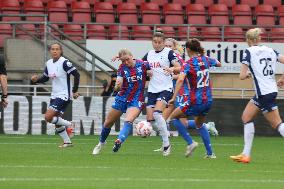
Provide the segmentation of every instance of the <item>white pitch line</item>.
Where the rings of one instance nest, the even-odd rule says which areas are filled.
[[[0,163],[0,169],[3,168],[30,168],[49,169],[118,169],[118,170],[122,169],[126,169],[145,170],[171,170],[194,171],[215,171],[215,170],[203,168],[190,168],[170,167],[163,168],[159,167],[132,167],[128,166],[128,167],[117,166],[113,167],[109,166],[70,166],[42,165],[1,165]],[[250,173],[271,173],[284,174],[284,170],[275,170],[277,171],[271,170],[249,170]],[[230,170],[224,170],[222,171],[230,173],[239,172],[248,172],[248,170],[234,169]]]
[[[60,181],[64,182],[77,181],[122,181],[124,182],[129,181],[134,182],[132,181],[145,182],[181,182],[188,183],[192,182],[203,183],[207,182],[208,183],[257,183],[268,184],[272,183],[276,184],[280,184],[284,183],[284,180],[278,179],[202,179],[196,178],[198,179],[190,178],[132,178],[128,177],[108,178],[93,178],[67,177],[69,178],[63,177],[64,178],[56,177],[46,177],[42,178],[34,177],[18,177],[12,178],[4,177],[0,177],[0,182],[41,182]]]

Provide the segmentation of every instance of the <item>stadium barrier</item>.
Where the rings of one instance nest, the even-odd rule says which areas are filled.
[[[44,122],[44,112],[46,111],[49,101],[49,96],[15,96],[11,95],[9,98],[9,105],[5,110],[1,112],[0,129],[0,134],[31,135],[40,135],[44,134],[53,135],[55,134],[54,125]],[[69,105],[65,113],[64,117],[69,120],[73,120],[76,124],[76,128],[75,131],[76,135],[98,135],[101,131],[102,124],[104,121],[106,114],[110,108],[114,100],[114,97],[80,97]],[[213,106],[209,114],[207,121],[214,121],[218,130],[219,130],[220,135],[230,136],[235,135],[243,135],[243,128],[241,120],[241,114],[248,100],[249,99],[221,99],[215,99]],[[260,114],[255,120],[256,130],[256,135],[275,136],[279,134],[271,128]],[[124,116],[122,116],[112,129],[111,134],[117,134],[124,120]],[[284,100],[279,100],[277,101],[282,117],[284,110],[280,107],[284,107]],[[135,123],[142,120],[146,120],[145,109],[142,114],[137,119]]]

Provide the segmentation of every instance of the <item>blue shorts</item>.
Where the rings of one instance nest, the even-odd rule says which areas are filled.
[[[276,94],[276,92],[272,93],[271,93],[264,95],[259,96],[258,99],[255,95],[251,100],[252,104],[253,103],[264,113],[270,112],[279,108],[277,107],[276,103],[277,92]]]
[[[67,100],[67,101],[60,98],[54,98],[56,99],[51,99],[50,102],[49,109],[51,109],[59,113],[63,114],[65,111],[68,105],[71,101],[72,100]]]
[[[210,101],[204,104],[202,104],[190,105],[188,101],[180,106],[179,107],[184,114],[188,116],[206,116],[211,108],[212,104],[212,101]]]
[[[179,95],[181,96],[177,96],[175,102],[175,108],[182,106],[182,105],[188,101],[188,95]]]
[[[173,94],[172,92],[168,91],[161,91],[163,92],[155,93],[148,92],[148,98],[147,107],[151,107],[151,108],[155,107],[157,101],[161,101],[165,103],[166,105],[171,98]]]
[[[119,100],[115,100],[112,105],[112,109],[113,108],[124,113],[125,113],[128,108],[135,107],[141,110],[144,108],[144,102],[138,101],[134,101],[126,102]]]

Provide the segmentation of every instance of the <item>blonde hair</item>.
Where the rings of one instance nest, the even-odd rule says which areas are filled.
[[[183,48],[178,42],[178,41],[172,38],[167,38],[166,37],[165,42],[168,41],[172,42],[174,47],[174,50],[176,50],[180,53],[178,54],[183,54],[184,52]]]
[[[133,56],[131,52],[127,49],[121,49],[118,54],[119,59],[120,58],[125,55],[128,55]]]
[[[255,28],[248,30],[246,33],[246,39],[248,42],[257,43],[261,40],[261,36],[260,36],[262,32],[260,28]]]

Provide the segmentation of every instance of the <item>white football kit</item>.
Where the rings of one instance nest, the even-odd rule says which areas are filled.
[[[171,74],[167,74],[163,69],[167,67],[167,68],[171,67],[173,61],[178,61],[178,60],[174,52],[169,48],[165,47],[162,51],[158,52],[154,50],[149,51],[144,57],[143,60],[149,62],[152,72],[153,70],[153,75],[150,80],[148,87],[148,92],[154,93],[158,93],[164,91],[168,91],[172,92],[173,90],[173,85],[172,78]]]
[[[242,63],[248,65],[250,71],[253,77],[253,80],[256,93],[256,96],[259,96],[269,94],[274,92],[278,92],[277,84],[275,78],[275,67],[278,60],[279,53],[274,50],[271,48],[264,46],[252,46],[248,48],[245,51],[243,58]]]
[[[46,67],[44,73],[45,76],[50,78],[52,81],[52,88],[51,99],[53,99],[60,98],[64,100],[68,100],[72,98],[72,83],[70,80],[70,73],[76,69],[69,61],[69,60],[63,57],[61,57],[55,62],[54,63],[52,58],[46,62]]]

